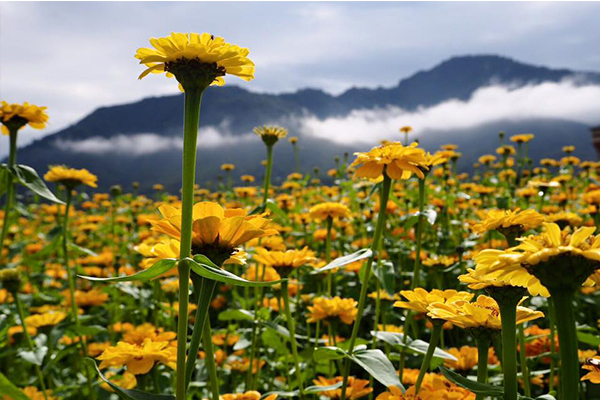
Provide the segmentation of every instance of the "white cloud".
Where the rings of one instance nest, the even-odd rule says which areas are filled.
[[[54,146],[64,150],[80,153],[95,154],[104,154],[109,153],[126,154],[134,156],[140,156],[173,149],[182,149],[183,145],[183,140],[179,137],[167,137],[154,133],[138,133],[140,134],[126,135],[122,134],[107,138],[97,136],[81,140],[66,140],[58,139],[54,142]],[[207,127],[200,129],[198,139],[198,148],[211,148],[233,143],[238,143],[252,139],[252,134],[237,136],[227,133],[220,133],[218,129],[214,127]]]
[[[558,118],[590,124],[600,123],[600,85],[577,85],[573,82],[566,81],[558,83],[544,83],[536,85],[530,85],[515,89],[503,86],[491,86],[478,89],[468,101],[451,100],[429,107],[422,107],[414,111],[407,111],[397,107],[355,110],[346,116],[329,118],[321,120],[313,116],[306,117],[299,120],[300,128],[303,133],[343,143],[372,143],[384,139],[398,139],[402,137],[398,130],[401,126],[411,125],[416,133],[433,130],[441,130],[464,129],[500,120],[520,120],[538,118]]]

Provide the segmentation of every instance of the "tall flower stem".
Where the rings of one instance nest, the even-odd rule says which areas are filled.
[[[299,394],[300,399],[304,399],[303,390],[302,372],[300,368],[299,358],[298,351],[298,347],[295,334],[295,322],[291,315],[289,294],[288,287],[288,280],[284,280],[281,284],[281,289],[283,297],[285,311],[288,328],[290,335],[290,340],[292,349],[292,353],[294,360],[294,364],[297,378],[298,382]]]
[[[327,217],[326,226],[327,231],[325,247],[325,252],[326,264],[329,264],[331,260],[331,235],[333,220],[331,216]],[[332,274],[331,270],[327,272],[327,292],[328,296],[332,297]]]
[[[219,389],[219,383],[218,379],[214,353],[212,343],[212,335],[209,318],[206,318],[202,328],[202,339],[205,351],[205,361],[211,383],[211,389],[213,397],[213,400],[219,400],[220,396]],[[250,364],[249,368],[251,369],[254,367]]]
[[[559,351],[561,363],[560,387],[561,399],[571,398],[574,399],[579,399],[579,387],[580,371],[578,355],[578,343],[573,303],[574,293],[570,290],[556,290],[551,293],[556,313],[561,317],[556,319],[556,323],[559,341]]]
[[[521,372],[524,385],[525,396],[531,397],[531,386],[529,370],[527,362],[526,351],[526,345],[524,329],[525,329],[524,324],[521,324],[518,329],[518,337],[520,352],[519,350]]]
[[[0,257],[4,247],[4,243],[9,226],[9,217],[12,206],[12,199],[14,195],[14,187],[12,171],[7,175],[7,184],[5,205],[3,225],[0,237]],[[10,145],[10,150],[7,167],[11,168],[14,167],[16,163],[17,149],[17,141],[18,129],[9,129]]]
[[[267,145],[267,162],[264,181],[264,189],[262,206],[263,212],[266,208],[266,204],[268,199],[269,193],[270,183],[272,171],[273,157],[273,145]]]
[[[556,352],[556,346],[555,339],[556,335],[555,330],[556,322],[555,324],[556,319],[555,308],[551,296],[548,300],[549,312],[550,334],[550,348],[551,352],[550,367],[550,372],[549,391],[552,392],[554,388],[554,382],[556,366],[556,358],[555,360]]]
[[[419,211],[417,227],[416,247],[416,251],[415,260],[413,268],[413,281],[411,287],[412,290],[420,286],[420,273],[421,265],[420,256],[422,244],[423,221],[423,217],[425,196],[425,179],[419,179],[419,196],[418,203]]]
[[[20,296],[16,290],[14,296],[18,314],[21,321],[21,324],[26,341],[31,351],[35,352],[34,344],[29,333],[27,329],[27,325],[25,321],[25,317],[21,300],[20,301]],[[36,363],[34,366],[45,400],[49,400],[46,392],[46,388],[40,368]],[[51,340],[49,336],[47,340]]]
[[[429,369],[432,358],[436,347],[440,338],[444,322],[444,321],[433,320],[435,321],[432,321],[433,327],[431,336],[427,351],[422,363],[415,385],[415,394],[418,394],[422,383],[426,373]]]
[[[518,396],[517,389],[517,376],[516,325],[516,305],[512,302],[499,302],[499,306],[501,315],[502,331],[502,349],[503,355],[502,359],[504,376],[504,400],[516,400]]]
[[[188,330],[188,312],[190,269],[189,262],[184,259],[191,256],[192,230],[193,205],[196,162],[198,128],[199,124],[200,106],[202,98],[202,90],[198,88],[193,88],[185,91],[184,120],[184,136],[182,182],[182,210],[180,260],[178,264],[179,280],[179,302],[177,336],[177,367],[176,400],[186,400],[187,387],[186,382],[186,354]]]
[[[490,344],[490,339],[483,337],[478,337],[477,341],[478,357],[478,362],[477,381],[480,383],[486,383],[488,375],[487,371],[488,367],[488,356]],[[483,400],[486,396],[482,394],[478,394],[475,400]]]
[[[372,270],[372,266],[379,244],[385,224],[386,216],[386,208],[391,188],[392,181],[384,169],[383,174],[383,182],[380,191],[380,204],[379,213],[371,247],[373,253],[364,267],[365,272],[360,294],[356,319],[354,323],[349,344],[348,351],[349,356],[353,354],[354,348],[365,306],[368,288]],[[345,368],[343,374],[343,380],[341,396],[341,400],[345,400],[351,361],[349,358],[345,360]]]
[[[214,291],[216,285],[216,281],[196,276],[192,279],[198,292],[196,316],[189,348],[189,355],[186,365],[186,385],[189,386],[194,369],[198,351],[204,327],[208,320],[208,313],[210,304]],[[211,378],[211,386],[214,390],[215,386],[218,394],[218,382],[213,382]],[[205,353],[212,352],[212,341],[209,349],[205,349]],[[210,361],[206,358],[207,365]]]

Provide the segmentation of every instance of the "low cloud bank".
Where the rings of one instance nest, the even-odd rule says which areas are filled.
[[[164,151],[183,148],[183,140],[179,137],[172,137],[164,136],[154,133],[141,133],[126,135],[122,134],[107,138],[97,136],[81,140],[66,140],[58,139],[54,142],[54,146],[62,150],[80,153],[95,154],[104,154],[108,153],[125,154],[135,156],[139,156]],[[246,141],[252,138],[252,134],[241,135],[234,135],[227,133],[220,133],[218,129],[214,127],[206,127],[199,130],[198,145],[199,148],[211,148]]]
[[[589,124],[600,124],[600,86],[588,84],[581,85],[571,81],[565,81],[558,83],[545,83],[514,88],[503,86],[491,86],[478,89],[468,101],[450,100],[431,107],[423,107],[411,112],[395,107],[356,110],[345,116],[322,119],[312,116],[299,119],[300,131],[306,134],[344,144],[353,143],[371,143],[384,139],[395,140],[404,138],[399,131],[400,126],[411,125],[417,135],[421,132],[432,130],[450,130],[471,128],[482,124],[505,120],[514,121],[537,118],[564,119]]]

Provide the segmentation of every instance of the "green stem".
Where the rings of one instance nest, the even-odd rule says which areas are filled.
[[[14,294],[15,301],[17,308],[18,314],[21,321],[21,325],[23,329],[23,333],[26,339],[26,341],[31,351],[35,353],[35,347],[33,342],[29,334],[25,320],[25,317],[22,304],[19,293],[16,290]],[[46,388],[40,368],[36,363],[34,367],[39,380],[41,389],[42,389],[45,400],[49,400],[46,392]],[[50,338],[48,335],[48,341]]]
[[[561,365],[560,387],[561,399],[566,399],[568,393],[568,398],[579,399],[579,387],[580,371],[578,355],[578,342],[576,329],[575,312],[573,305],[573,301],[574,293],[569,290],[551,292],[556,313],[561,317],[556,319],[559,343],[559,350]]]
[[[556,352],[556,345],[555,341],[556,335],[555,329],[556,323],[555,324],[556,319],[555,308],[551,296],[548,300],[549,312],[550,334],[550,348],[551,352],[550,371],[550,375],[549,390],[551,393],[554,389],[554,381],[556,366],[556,358],[555,360]]]
[[[287,321],[288,329],[290,333],[290,340],[292,348],[292,353],[294,360],[296,374],[298,382],[299,394],[300,399],[303,399],[303,390],[302,372],[300,368],[299,358],[298,351],[298,347],[295,334],[295,322],[292,318],[290,307],[290,302],[288,288],[288,281],[284,280],[281,285],[285,311]]]
[[[186,353],[188,330],[188,313],[190,266],[184,259],[191,256],[193,208],[197,145],[197,141],[202,89],[191,89],[185,92],[184,119],[184,137],[182,179],[182,213],[180,246],[180,260],[178,264],[179,280],[179,300],[177,340],[177,367],[176,396],[177,400],[186,400],[187,396],[186,373]]]
[[[211,383],[211,387],[213,398],[212,400],[219,400],[220,396],[219,389],[219,383],[218,379],[216,366],[214,353],[212,343],[212,335],[210,323],[208,317],[203,325],[202,331],[203,335],[202,340],[206,356],[205,357],[205,364],[207,368],[209,374],[209,378]],[[248,367],[252,370],[252,364]]]
[[[262,206],[263,212],[266,208],[266,204],[268,199],[270,183],[272,171],[273,157],[273,145],[267,145],[267,163],[264,181],[264,190]]]
[[[199,288],[195,289],[200,291],[196,312],[196,316],[189,348],[189,356],[186,363],[186,386],[189,386],[194,369],[201,340],[204,326],[208,318],[210,304],[214,291],[217,282],[203,277],[197,280]],[[211,382],[211,385],[216,385],[218,393],[218,382]],[[211,352],[212,350],[212,341],[211,343]]]
[[[478,361],[477,382],[482,383],[487,383],[487,379],[488,375],[487,371],[488,367],[488,356],[490,344],[490,340],[487,338],[478,338],[477,342],[478,354]],[[476,397],[476,400],[483,400],[486,396],[482,394],[478,394]]]
[[[14,182],[12,173],[12,169],[7,175],[7,184],[6,201],[5,205],[3,225],[0,237],[0,258],[3,248],[4,250],[4,243],[9,227],[9,217],[12,206],[12,200],[14,193]],[[10,139],[10,152],[7,167],[12,168],[16,164],[17,148],[17,139],[18,129],[11,129],[9,133]]]
[[[527,363],[526,350],[525,352],[526,347],[524,329],[525,329],[524,324],[521,324],[518,329],[518,337],[520,352],[519,350],[521,372],[524,385],[525,396],[531,397],[531,385],[530,380],[529,369]]]
[[[501,314],[502,332],[502,345],[503,357],[502,357],[504,376],[504,400],[516,400],[518,396],[517,391],[517,370],[516,329],[516,304],[509,302],[504,303],[500,302],[499,305]]]
[[[325,252],[326,264],[329,264],[331,260],[331,235],[333,220],[331,216],[329,216],[326,221],[327,231],[326,241],[325,248]],[[327,271],[327,292],[329,297],[332,297],[332,275],[331,271]]]
[[[348,354],[352,356],[354,348],[364,310],[372,267],[373,263],[385,225],[387,204],[391,187],[392,181],[384,169],[383,176],[383,182],[380,191],[380,209],[371,247],[373,253],[365,265],[365,272],[360,294],[356,319],[354,323],[348,349]],[[350,359],[345,359],[345,367],[341,395],[341,400],[345,400],[349,374],[350,370]]]
[[[426,373],[429,369],[430,365],[435,349],[437,345],[442,331],[443,325],[443,321],[432,321],[433,325],[432,333],[425,358],[423,360],[415,386],[415,394],[418,394],[421,385]]]
[[[411,287],[412,291],[419,286],[420,282],[420,269],[421,267],[420,256],[422,244],[423,220],[423,216],[425,195],[425,179],[421,179],[419,182],[419,197],[418,201],[419,211],[417,229],[417,234],[416,241],[417,239],[415,260],[413,268],[413,281]]]

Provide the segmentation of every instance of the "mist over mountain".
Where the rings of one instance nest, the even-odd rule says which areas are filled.
[[[311,173],[316,165],[322,178],[333,165],[335,155],[367,150],[386,134],[389,139],[403,139],[398,133],[397,115],[405,115],[422,122],[424,129],[414,126],[420,143],[431,152],[446,143],[457,143],[463,156],[458,166],[465,171],[482,153],[493,153],[498,144],[497,133],[501,130],[511,134],[530,132],[537,134],[532,146],[532,158],[559,157],[562,145],[572,144],[577,147],[576,155],[584,159],[595,159],[589,129],[591,124],[598,124],[593,112],[579,113],[579,105],[574,104],[572,108],[557,106],[558,111],[567,109],[566,117],[554,111],[552,98],[546,101],[544,93],[558,93],[566,87],[564,100],[575,93],[585,106],[600,107],[594,99],[600,87],[600,73],[554,69],[524,64],[498,55],[454,57],[428,70],[418,72],[390,88],[353,88],[337,96],[315,89],[305,89],[293,93],[269,94],[251,92],[232,85],[207,90],[203,99],[200,125],[197,182],[202,185],[209,181],[216,182],[222,163],[235,163],[234,180],[244,173],[262,177],[263,171],[260,161],[265,158],[264,144],[252,133],[253,127],[265,124],[278,124],[288,128],[291,136],[298,136],[302,171]],[[19,150],[19,162],[32,166],[42,174],[53,163],[88,169],[99,176],[100,190],[118,183],[127,187],[133,181],[140,182],[142,190],[147,190],[155,183],[161,183],[174,193],[180,186],[181,151],[183,112],[183,95],[146,98],[134,103],[99,108],[81,120],[65,129],[36,141]],[[292,146],[285,140],[275,146],[274,181],[281,180],[295,168]],[[481,118],[481,111],[473,105],[474,99],[485,99],[485,111],[498,111],[499,118]],[[537,95],[543,114],[528,109],[518,101],[527,101]],[[454,118],[460,108],[472,113],[473,124]],[[350,130],[357,127],[357,121],[364,123],[358,135],[350,136]],[[513,117],[511,105],[517,108],[519,118]],[[389,125],[381,125],[381,118],[388,118]],[[411,119],[402,125],[412,125]]]

